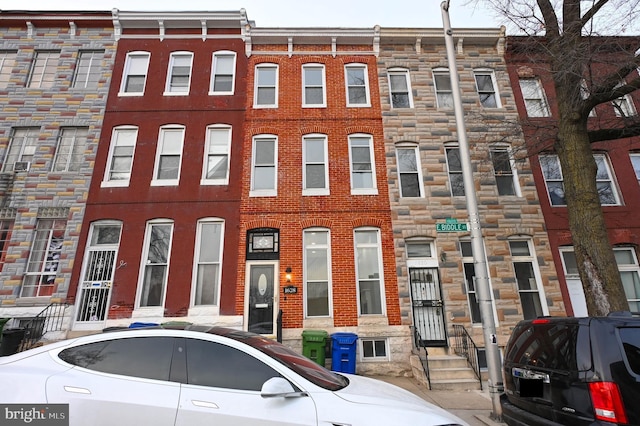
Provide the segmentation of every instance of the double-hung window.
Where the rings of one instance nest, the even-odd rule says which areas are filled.
[[[144,94],[145,87],[147,76],[150,57],[150,52],[129,52],[126,57],[119,95],[140,95]]]
[[[193,306],[207,305],[211,305],[215,306],[219,305],[219,297],[222,263],[224,222],[221,219],[209,218],[198,221],[196,240],[196,251],[194,259],[196,258],[194,275],[195,283],[192,296]]]
[[[202,184],[215,185],[226,185],[229,181],[229,164],[231,145],[231,127],[226,125],[212,125],[207,127],[205,150],[205,160],[203,171]]]
[[[104,58],[104,51],[100,50],[101,51],[81,51],[79,54],[77,63],[73,79],[72,87],[80,89],[93,89],[97,88],[103,69],[102,62]]]
[[[49,88],[53,87],[57,68],[60,57],[60,51],[40,51],[36,52],[28,80],[27,87],[32,88]]]
[[[54,172],[75,172],[79,171],[83,163],[87,144],[88,128],[83,127],[79,128],[67,127],[69,128],[62,128],[59,135],[55,159],[53,169]]]
[[[459,147],[445,147],[450,187],[452,196],[465,196],[465,191]]]
[[[60,219],[49,219],[39,218],[37,222],[21,290],[20,297],[27,297],[50,296],[56,291],[56,277],[60,267],[59,263],[63,245],[66,225],[66,220]]]
[[[11,137],[2,168],[2,172],[23,171],[28,171],[35,154],[37,146],[37,142],[39,135],[39,128],[30,127],[26,128],[14,128]]]
[[[367,65],[363,64],[347,64],[345,67],[345,77],[347,96],[347,107],[363,107],[370,106],[369,93],[368,76]]]
[[[631,96],[628,94],[626,94],[612,102],[616,116],[621,117],[631,117],[637,115]],[[623,85],[622,81],[615,87],[617,88]]]
[[[164,95],[184,95],[189,93],[192,69],[193,53],[189,52],[171,52],[168,68]]]
[[[541,282],[539,272],[537,269],[537,260],[531,246],[531,240],[510,240],[509,244],[515,276],[523,312],[523,319],[533,319],[548,314],[546,305],[542,304],[543,296],[541,293]]]
[[[221,51],[217,52],[214,52],[212,60],[211,82],[209,95],[229,95],[234,93],[235,68],[236,64],[236,53],[229,51]]]
[[[303,195],[329,195],[329,185],[327,139],[326,135],[307,135],[303,137]]]
[[[15,220],[13,217],[4,217],[0,216],[0,271],[4,264],[8,249],[11,238],[11,234]]]
[[[398,167],[397,166],[400,189],[400,196],[404,198],[411,197],[423,197],[422,175],[419,157],[419,150],[417,145],[400,145],[396,147],[396,155]]]
[[[372,137],[369,135],[359,134],[349,135],[349,149],[351,172],[351,194],[369,195],[377,194],[377,188]]]
[[[355,246],[355,260],[358,292],[359,312],[360,315],[378,315],[383,314],[385,310],[382,269],[382,258],[380,240],[380,234],[378,229],[362,228],[355,230],[354,234]]]
[[[477,91],[482,107],[487,108],[501,108],[501,103],[496,88],[497,86],[495,76],[492,70],[475,70],[474,73]]]
[[[250,196],[273,196],[277,195],[277,138],[272,135],[260,135],[253,138],[251,186]]]
[[[266,63],[256,65],[255,70],[254,104],[254,108],[272,108],[278,106],[278,65]]]
[[[438,108],[453,108],[453,94],[451,82],[450,74],[448,69],[434,69],[433,72],[434,83],[436,95],[437,105]]]
[[[319,228],[305,230],[303,234],[304,258],[304,275],[305,297],[306,317],[326,317],[331,315],[331,272],[330,235],[329,230]]]
[[[540,80],[536,78],[520,78],[519,83],[528,117],[546,117],[550,116],[550,113],[548,105]]]
[[[392,108],[413,108],[413,102],[409,74],[409,70],[405,69],[388,69],[388,75],[389,85],[391,96],[391,102]]]
[[[303,91],[303,101],[302,103],[303,107],[326,107],[326,92],[325,69],[324,65],[320,64],[305,64],[302,68],[303,73],[302,77]]]
[[[640,153],[631,153],[630,155],[630,159],[639,185],[640,185]]]
[[[566,201],[564,194],[564,185],[562,171],[559,159],[557,155],[552,154],[540,156],[539,159],[550,200],[552,206],[566,206]],[[618,190],[613,178],[608,158],[605,154],[594,154],[594,160],[597,166],[596,179],[596,184],[601,205],[620,205],[620,200]]]
[[[102,186],[128,186],[130,180],[134,154],[136,143],[138,128],[134,127],[125,126],[114,128],[111,140],[110,150]]]
[[[154,177],[151,185],[177,185],[179,180],[185,128],[181,126],[167,126],[160,129],[157,147]]]
[[[147,223],[144,244],[144,249],[140,281],[138,288],[138,301],[137,306],[142,308],[149,307],[160,307],[164,305],[172,239],[173,227],[173,222],[164,220],[158,220]]]
[[[481,324],[481,317],[480,308],[475,287],[475,267],[471,241],[465,241],[460,241],[460,247],[464,271],[466,290],[470,312],[471,322],[474,324]]]
[[[520,196],[517,175],[509,149],[505,147],[494,147],[490,150],[494,172],[494,176],[497,184],[498,194],[502,196],[507,195]]]
[[[0,51],[0,88],[6,88],[10,80],[17,55],[16,51]]]

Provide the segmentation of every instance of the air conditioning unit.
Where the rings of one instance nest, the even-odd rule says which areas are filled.
[[[13,171],[16,172],[29,171],[30,167],[30,162],[20,161],[13,163]]]

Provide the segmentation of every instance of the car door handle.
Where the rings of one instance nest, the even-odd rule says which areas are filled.
[[[91,392],[89,389],[76,387],[72,386],[64,386],[64,389],[66,392],[84,394],[91,394]]]
[[[204,408],[208,408],[219,409],[219,406],[216,404],[212,402],[195,400],[192,400],[192,404],[195,406]]]

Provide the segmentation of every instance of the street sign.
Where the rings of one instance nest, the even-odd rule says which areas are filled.
[[[446,219],[446,223],[436,223],[436,232],[469,232],[469,224],[465,222],[466,223],[460,223],[455,219]]]

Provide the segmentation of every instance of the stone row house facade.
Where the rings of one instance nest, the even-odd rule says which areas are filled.
[[[284,343],[301,351],[304,330],[357,333],[357,372],[407,374],[416,336],[425,346],[449,348],[453,324],[465,326],[479,346],[483,346],[469,231],[442,232],[468,222],[444,41],[441,29],[369,28],[259,28],[244,12],[113,12],[105,13],[0,12],[0,155],[2,159],[2,249],[0,261],[0,317],[12,317],[14,326],[40,313],[50,302],[68,302],[66,329],[71,335],[139,322],[189,321],[240,328],[283,339]],[[565,315],[570,299],[558,276],[557,259],[548,238],[541,188],[527,156],[517,153],[525,141],[517,125],[522,100],[505,61],[506,34],[500,29],[456,30],[457,58],[469,135],[499,345],[504,345],[516,321],[540,315]]]

